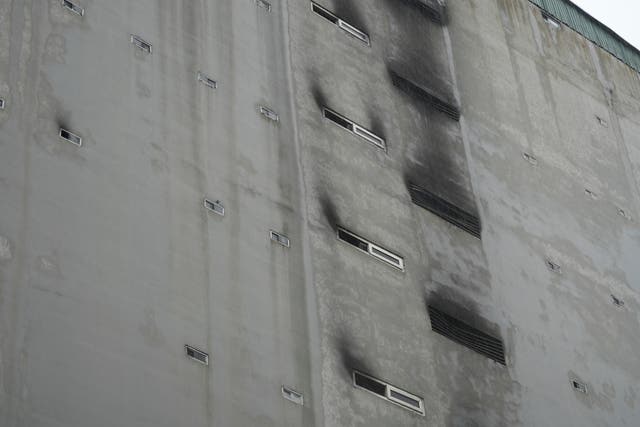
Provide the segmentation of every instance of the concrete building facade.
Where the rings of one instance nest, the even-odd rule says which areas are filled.
[[[161,426],[227,427],[552,426],[640,426],[640,128],[640,79],[638,71],[558,19],[528,0],[351,0],[111,0],[0,0],[0,259],[0,427]]]

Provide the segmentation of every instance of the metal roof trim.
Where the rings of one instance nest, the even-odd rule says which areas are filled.
[[[569,0],[529,0],[529,1],[567,26],[605,50],[636,71],[640,73],[640,51],[608,27]]]

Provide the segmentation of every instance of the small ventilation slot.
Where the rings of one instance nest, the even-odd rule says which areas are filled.
[[[553,16],[545,11],[541,11],[544,21],[551,26],[556,29],[561,27],[561,22]]]
[[[311,3],[312,11],[337,26],[348,35],[357,39],[363,43],[369,46],[370,44],[370,37],[366,33],[352,25],[341,19],[331,12],[325,8],[313,2]]]
[[[384,139],[378,136],[371,131],[357,124],[345,117],[325,107],[323,110],[323,114],[325,118],[340,127],[376,146],[376,147],[386,151],[386,143]]]
[[[355,387],[362,389],[394,404],[410,410],[424,416],[425,415],[423,399],[387,383],[357,371],[353,371],[353,383]]]
[[[533,155],[525,152],[524,154],[523,152],[523,158],[533,166],[537,166],[538,165],[538,161],[536,157]]]
[[[596,116],[597,119],[600,125],[604,127],[608,127],[608,122],[603,118],[599,116]]]
[[[574,380],[571,380],[572,387],[573,387],[575,391],[585,394],[588,394],[588,390],[587,385],[583,383],[576,379],[572,379]]]
[[[258,7],[260,7],[266,10],[268,11],[266,12],[271,12],[271,8],[272,8],[270,3],[264,0],[255,0]]]
[[[433,331],[451,340],[469,348],[503,365],[506,365],[504,350],[504,346],[501,340],[484,333],[441,311],[429,305],[428,309]]]
[[[219,200],[213,201],[212,201],[208,199],[204,199],[204,205],[206,209],[217,214],[221,216],[225,216],[225,209],[223,205]]]
[[[285,247],[289,248],[290,246],[290,241],[288,237],[280,233],[279,233],[272,230],[270,232],[270,239],[275,242]]]
[[[290,388],[283,385],[281,390],[282,392],[282,396],[286,399],[296,404],[303,406],[304,404],[304,398],[302,394]]]
[[[259,106],[259,110],[262,115],[269,120],[276,122],[279,122],[279,115],[273,110],[267,107],[263,106]]]
[[[409,95],[417,98],[427,103],[431,107],[445,114],[454,120],[459,121],[460,117],[460,113],[458,108],[450,103],[442,99],[427,89],[419,86],[409,80],[390,70],[391,79],[394,85]]]
[[[73,133],[63,128],[60,128],[59,132],[59,136],[60,138],[77,146],[80,147],[82,146],[82,139],[80,136]]]
[[[398,269],[404,271],[405,267],[403,258],[357,235],[339,226],[337,234],[338,239],[377,259]]]
[[[479,239],[481,238],[481,223],[479,218],[465,211],[458,207],[423,188],[413,184],[409,184],[409,191],[413,203],[427,210]]]
[[[209,365],[209,358],[208,354],[202,351],[188,345],[185,345],[185,352],[187,356],[188,357],[196,361],[205,365]]]
[[[444,5],[440,4],[438,0],[405,0],[405,2],[414,6],[420,10],[422,14],[434,22],[440,24],[444,24],[446,20],[446,14]]]
[[[4,110],[5,108],[5,100],[1,98],[0,99],[0,110]]]
[[[197,77],[198,81],[202,83],[211,89],[217,89],[218,85],[218,83],[213,79],[206,75],[201,72],[198,72]]]
[[[547,266],[550,271],[556,274],[562,275],[562,269],[560,265],[548,259],[546,260],[545,261]]]
[[[140,37],[136,35],[131,35],[131,42],[134,46],[143,51],[149,54],[153,53],[152,52],[152,45]]]
[[[80,16],[84,16],[84,9],[80,6],[71,1],[67,0],[62,0],[62,6],[68,10]]]
[[[619,308],[624,308],[625,304],[623,300],[621,299],[620,299],[614,295],[611,295],[612,301],[615,306]]]

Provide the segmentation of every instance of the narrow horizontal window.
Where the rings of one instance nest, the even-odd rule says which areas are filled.
[[[152,53],[152,45],[140,37],[136,35],[131,35],[131,43],[138,48],[143,51],[147,53]]]
[[[212,201],[208,199],[204,199],[204,205],[206,209],[219,215],[224,216],[225,214],[225,209],[223,205],[219,200],[213,201]]]
[[[335,25],[347,34],[357,39],[363,43],[369,46],[370,44],[370,37],[366,33],[352,25],[341,19],[327,9],[313,2],[311,4],[313,12],[324,18]]]
[[[188,357],[196,361],[205,365],[209,365],[209,357],[207,353],[197,349],[188,345],[185,345],[185,352],[187,356]]]
[[[280,233],[279,233],[272,230],[270,232],[270,239],[275,242],[281,245],[286,247],[290,247],[290,241],[288,237]]]
[[[500,364],[506,365],[504,346],[501,340],[484,333],[473,327],[457,319],[430,305],[429,304],[428,309],[432,330],[437,333],[449,339],[491,359]]]
[[[62,0],[62,3],[63,7],[72,12],[80,16],[84,16],[84,8],[83,8],[77,4],[69,0]]]
[[[73,133],[65,129],[61,128],[60,127],[59,133],[59,137],[66,141],[71,143],[79,147],[83,146],[82,145],[82,139],[80,136]]]
[[[290,388],[283,385],[281,391],[282,389],[282,396],[286,399],[296,404],[304,406],[304,398],[302,394]]]
[[[410,4],[416,7],[422,14],[438,24],[444,24],[446,18],[446,14],[444,5],[438,0],[405,0],[405,2]]]
[[[524,154],[523,152],[523,158],[533,166],[537,166],[538,165],[538,161],[536,157],[533,155],[525,152]]]
[[[479,239],[481,238],[481,224],[480,219],[476,216],[471,214],[427,190],[414,184],[409,184],[409,191],[413,203],[423,208],[474,236]]]
[[[276,112],[269,108],[264,106],[259,106],[259,110],[262,115],[268,119],[272,121],[277,122],[279,121],[279,116]]]
[[[377,259],[402,271],[405,269],[404,259],[388,250],[381,247],[339,226],[337,233],[338,239]]]
[[[392,403],[417,413],[424,416],[425,414],[423,399],[399,388],[391,385],[383,381],[357,371],[353,371],[353,383],[356,388],[362,389]]]
[[[430,90],[420,86],[406,78],[400,75],[394,71],[390,70],[390,74],[393,84],[398,88],[407,94],[422,101],[432,108],[445,114],[454,120],[459,121],[460,117],[460,111],[456,106],[446,100],[442,99]]]
[[[218,85],[218,83],[213,79],[201,72],[198,72],[197,77],[198,81],[202,83],[211,89],[217,89]]]
[[[268,2],[264,0],[255,0],[257,5],[262,8],[268,11],[269,13],[271,10],[271,4]]]
[[[326,107],[322,109],[324,117],[338,126],[363,139],[381,149],[386,151],[386,141],[369,130],[355,123],[349,119]]]
[[[0,99],[0,110],[4,110],[5,106],[5,100],[1,98]]]
[[[571,381],[572,386],[574,389],[575,390],[581,393],[586,394],[588,393],[588,389],[586,384],[583,383],[578,380],[575,379]]]

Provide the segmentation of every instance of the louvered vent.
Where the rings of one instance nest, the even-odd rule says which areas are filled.
[[[441,4],[438,0],[404,0],[405,2],[415,6],[427,17],[433,21],[439,24],[444,24],[446,20],[445,6]]]
[[[460,113],[458,108],[450,103],[442,99],[427,89],[421,87],[391,70],[389,70],[394,85],[411,96],[418,98],[426,103],[433,108],[445,114],[454,120],[459,121],[460,117]]]
[[[413,203],[429,211],[454,225],[471,234],[479,239],[481,238],[481,224],[479,218],[465,211],[458,207],[423,188],[413,184],[409,184],[409,190]]]
[[[488,335],[441,311],[431,306],[428,307],[432,330],[448,338],[453,341],[465,346],[503,365],[506,365],[504,350],[504,346],[501,340]]]

